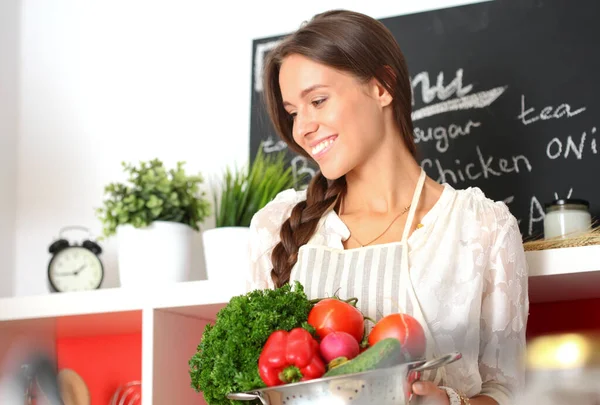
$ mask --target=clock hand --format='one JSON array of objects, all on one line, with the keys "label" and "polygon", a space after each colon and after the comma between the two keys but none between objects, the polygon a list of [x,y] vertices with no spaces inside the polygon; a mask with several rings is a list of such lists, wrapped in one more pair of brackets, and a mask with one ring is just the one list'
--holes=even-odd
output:
[{"label": "clock hand", "polygon": [[79,274],[84,268],[85,270],[86,265],[82,265],[82,266],[75,270],[71,272],[58,273],[54,273],[58,276],[69,276],[73,275],[75,276]]}]

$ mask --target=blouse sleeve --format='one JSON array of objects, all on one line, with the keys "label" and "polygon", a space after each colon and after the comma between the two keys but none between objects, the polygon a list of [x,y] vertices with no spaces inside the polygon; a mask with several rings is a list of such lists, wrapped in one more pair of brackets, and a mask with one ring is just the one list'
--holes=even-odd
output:
[{"label": "blouse sleeve", "polygon": [[249,253],[250,267],[246,283],[247,292],[257,289],[274,289],[274,284],[271,277],[272,264],[271,259],[271,254],[274,247],[279,243],[280,239],[279,233],[282,224],[289,216],[293,207],[305,197],[305,192],[292,189],[288,189],[280,193],[270,202],[263,208],[255,214],[251,221],[249,232]]},{"label": "blouse sleeve", "polygon": [[492,244],[488,265],[485,271],[482,302],[481,323],[481,338],[479,368],[483,383],[481,394],[491,397],[501,405],[511,404],[515,395],[523,389],[525,373],[524,359],[526,344],[526,327],[529,310],[528,285],[528,270],[522,240],[517,221],[506,209],[506,215],[497,223],[495,240]]}]

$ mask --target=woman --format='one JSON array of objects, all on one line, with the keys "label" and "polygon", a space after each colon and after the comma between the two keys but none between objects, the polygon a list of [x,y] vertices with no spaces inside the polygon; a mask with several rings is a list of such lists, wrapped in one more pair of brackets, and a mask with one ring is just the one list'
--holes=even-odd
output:
[{"label": "woman", "polygon": [[515,392],[523,387],[523,370],[520,361],[525,349],[525,333],[528,314],[527,269],[518,223],[503,203],[488,200],[478,188],[456,190],[448,184],[439,184],[427,176],[417,162],[411,117],[411,84],[404,58],[392,34],[378,21],[355,12],[331,11],[316,16],[272,50],[265,65],[264,82],[268,111],[277,131],[290,148],[317,162],[320,170],[306,191],[286,190],[254,216],[251,226],[251,272],[249,288],[277,288],[295,279],[303,284],[310,299],[338,293],[341,297],[358,297],[359,310],[377,320],[390,313],[405,312],[417,318],[427,331],[428,358],[454,351],[462,352],[463,359],[423,376],[422,381],[413,384],[413,392],[428,403],[485,405],[510,403]]}]

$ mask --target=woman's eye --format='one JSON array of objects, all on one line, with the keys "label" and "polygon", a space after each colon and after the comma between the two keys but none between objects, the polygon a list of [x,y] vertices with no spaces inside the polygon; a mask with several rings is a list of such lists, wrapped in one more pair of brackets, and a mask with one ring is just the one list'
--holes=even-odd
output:
[{"label": "woman's eye", "polygon": [[320,99],[315,100],[311,103],[316,107],[317,107],[322,104],[322,103],[326,101],[326,98],[322,98]]},{"label": "woman's eye", "polygon": [[296,112],[291,112],[289,113],[288,114],[289,118],[293,120],[294,120],[297,114]]}]

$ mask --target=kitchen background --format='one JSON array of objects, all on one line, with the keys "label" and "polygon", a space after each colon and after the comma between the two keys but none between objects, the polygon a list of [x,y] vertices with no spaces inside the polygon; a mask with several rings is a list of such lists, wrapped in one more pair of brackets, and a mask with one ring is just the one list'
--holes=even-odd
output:
[{"label": "kitchen background", "polygon": [[[201,172],[209,179],[220,174],[226,165],[245,163],[248,157],[250,112],[252,39],[287,33],[316,13],[330,8],[349,8],[378,18],[473,3],[459,0],[379,1],[343,1],[329,0],[298,2],[259,0],[253,2],[147,1],[138,0],[93,2],[74,0],[2,0],[0,4],[0,297],[47,294],[48,247],[64,225],[88,226],[96,236],[100,234],[101,226],[93,211],[101,205],[104,185],[124,178],[120,161],[148,160],[159,156],[168,167],[183,159],[190,173]],[[599,299],[532,305],[531,333],[582,328],[597,329],[600,325]],[[79,353],[89,353],[99,345],[114,345],[113,358],[128,353],[139,365],[140,335],[135,334],[113,342],[111,337],[85,341],[60,341],[58,347],[69,348],[61,360],[75,369]],[[105,271],[103,288],[118,287],[115,238],[102,242]],[[205,279],[202,240],[197,236],[192,279]],[[141,370],[137,367],[124,380],[137,378]],[[213,226],[212,218],[204,224],[203,230]]]}]

